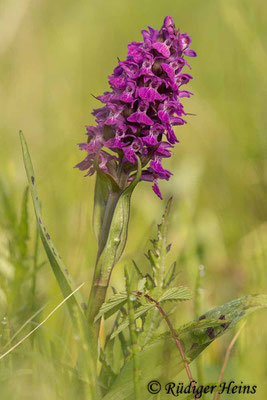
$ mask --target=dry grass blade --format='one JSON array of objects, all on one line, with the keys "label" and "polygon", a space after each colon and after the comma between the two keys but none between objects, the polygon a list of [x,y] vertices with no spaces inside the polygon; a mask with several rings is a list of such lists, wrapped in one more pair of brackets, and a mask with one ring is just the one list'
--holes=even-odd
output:
[{"label": "dry grass blade", "polygon": [[6,352],[0,356],[0,360],[1,360],[14,350],[21,344],[29,337],[46,322],[62,305],[72,296],[86,283],[84,282],[65,298],[50,312],[46,318],[31,331],[22,339],[12,347]]},{"label": "dry grass blade", "polygon": [[[218,388],[221,383],[223,378],[223,376],[224,372],[228,362],[231,351],[234,345],[240,334],[246,323],[246,321],[245,321],[238,330],[227,348],[224,360],[220,373],[218,383]],[[220,396],[219,392],[217,391],[214,396],[214,400],[219,400]]]}]

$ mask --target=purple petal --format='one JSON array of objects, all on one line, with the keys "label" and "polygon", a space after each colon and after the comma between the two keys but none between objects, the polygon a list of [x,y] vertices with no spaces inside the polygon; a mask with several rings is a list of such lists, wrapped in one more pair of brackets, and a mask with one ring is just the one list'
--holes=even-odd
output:
[{"label": "purple petal", "polygon": [[174,27],[172,26],[174,26],[174,22],[172,17],[170,16],[166,16],[163,23],[163,27],[168,28],[170,26]]},{"label": "purple petal", "polygon": [[143,61],[144,55],[144,51],[142,48],[142,42],[138,43],[134,42],[128,45],[128,55],[132,57],[135,62],[139,63]]},{"label": "purple petal", "polygon": [[174,125],[183,125],[187,122],[181,118],[180,117],[172,116],[170,120],[171,120],[171,124]]},{"label": "purple petal", "polygon": [[169,123],[170,120],[168,112],[164,110],[160,110],[158,113],[158,117],[160,118],[163,123]]},{"label": "purple petal", "polygon": [[185,49],[187,50],[184,50],[184,54],[187,56],[192,57],[196,57],[197,55],[197,53],[193,50],[189,49]]},{"label": "purple petal", "polygon": [[137,91],[137,94],[140,98],[149,102],[153,102],[156,100],[161,100],[162,98],[162,96],[158,93],[156,89],[149,87],[139,87]]},{"label": "purple petal", "polygon": [[142,141],[147,145],[150,146],[154,146],[158,144],[158,140],[157,139],[153,134],[149,134],[148,136],[142,137]]},{"label": "purple petal", "polygon": [[161,179],[164,179],[169,180],[169,179],[172,174],[171,172],[163,168],[160,161],[154,160],[152,160],[150,164],[150,168],[158,174]]},{"label": "purple petal", "polygon": [[148,27],[148,28],[150,32],[150,37],[152,42],[156,41],[156,40],[158,37],[159,31],[149,26]]},{"label": "purple petal", "polygon": [[134,164],[136,161],[137,160],[136,155],[132,148],[131,147],[130,145],[129,147],[125,147],[124,150],[123,148],[124,154],[127,160]]},{"label": "purple petal", "polygon": [[162,62],[161,66],[163,70],[168,76],[169,78],[173,80],[175,76],[175,71],[169,64],[163,63]]},{"label": "purple petal", "polygon": [[161,142],[157,149],[155,153],[155,155],[163,157],[170,157],[171,155],[171,151],[167,149],[169,148],[173,148],[173,146],[166,142]]},{"label": "purple petal", "polygon": [[162,198],[163,200],[162,195],[159,188],[158,184],[155,182],[153,186],[152,187],[152,188],[154,192],[162,201]]},{"label": "purple petal", "polygon": [[185,33],[184,34],[180,34],[179,37],[179,42],[181,50],[183,51],[191,44],[191,40],[190,36]]},{"label": "purple petal", "polygon": [[124,76],[114,77],[115,76],[110,76],[109,78],[109,82],[111,87],[116,90],[117,89],[122,89],[126,87],[126,80]]},{"label": "purple petal", "polygon": [[170,55],[170,51],[168,46],[164,43],[160,42],[157,42],[153,44],[152,47],[153,48],[155,49],[166,58],[168,58]]},{"label": "purple petal", "polygon": [[138,112],[138,111],[130,115],[127,119],[128,121],[132,122],[136,122],[142,124],[148,125],[152,125],[153,123],[153,121],[143,112]]},{"label": "purple petal", "polygon": [[[87,169],[92,167],[94,163],[94,159],[90,156],[87,156],[84,160],[77,164],[75,167],[76,168],[80,169],[82,171],[87,170]],[[91,176],[93,173],[92,171]]]},{"label": "purple petal", "polygon": [[179,91],[179,97],[181,98],[185,97],[189,98],[192,94],[193,96],[193,93],[185,90],[181,91]]},{"label": "purple petal", "polygon": [[172,144],[176,144],[174,143],[179,142],[173,130],[170,125],[167,128],[167,137],[168,141]]}]

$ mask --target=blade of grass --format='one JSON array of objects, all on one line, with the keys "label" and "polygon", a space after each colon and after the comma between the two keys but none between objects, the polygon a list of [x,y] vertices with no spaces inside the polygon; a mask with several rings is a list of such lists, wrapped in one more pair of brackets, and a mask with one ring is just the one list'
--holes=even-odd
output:
[{"label": "blade of grass", "polygon": [[127,295],[128,312],[129,320],[129,330],[130,334],[131,346],[133,361],[133,376],[135,396],[135,400],[141,400],[139,377],[140,372],[139,369],[139,359],[138,355],[139,351],[138,348],[136,331],[135,318],[135,314],[133,304],[132,296],[130,288],[130,279],[128,270],[126,265],[124,269],[125,280]]},{"label": "blade of grass", "polygon": [[4,349],[10,344],[13,342],[13,341],[24,328],[38,315],[47,307],[49,303],[47,303],[34,313],[31,317],[26,320],[10,339],[9,342],[2,348]]},{"label": "blade of grass", "polygon": [[86,283],[84,282],[65,298],[50,312],[46,318],[31,331],[23,338],[17,343],[13,346],[6,352],[0,356],[0,360],[1,360],[9,354],[25,341],[28,338],[38,329],[58,310],[71,296],[75,295],[75,293]]},{"label": "blade of grass", "polygon": [[[246,321],[245,321],[238,330],[227,348],[224,360],[220,373],[218,383],[218,387],[219,387],[222,381],[224,372],[228,362],[230,355],[231,351],[241,332],[245,326],[246,325]],[[218,400],[220,398],[220,394],[217,390],[214,395],[214,400]]]}]

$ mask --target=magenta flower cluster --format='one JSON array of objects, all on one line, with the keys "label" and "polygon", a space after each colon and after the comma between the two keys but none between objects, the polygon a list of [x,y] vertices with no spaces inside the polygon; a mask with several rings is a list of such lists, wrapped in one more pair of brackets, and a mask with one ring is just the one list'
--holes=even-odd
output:
[{"label": "magenta flower cluster", "polygon": [[190,67],[183,56],[196,57],[196,51],[189,49],[191,38],[185,33],[181,33],[176,29],[172,18],[168,16],[164,20],[163,26],[159,31],[150,27],[142,32],[143,42],[133,42],[128,45],[128,55],[126,61],[119,61],[112,74],[109,78],[109,83],[112,90],[96,98],[106,105],[93,111],[97,126],[87,126],[88,142],[79,144],[80,149],[88,152],[86,158],[76,166],[81,170],[89,170],[85,176],[94,174],[96,167],[119,183],[121,171],[127,174],[127,183],[132,180],[137,167],[137,156],[141,161],[143,169],[141,179],[147,181],[153,182],[153,190],[162,199],[158,184],[159,179],[170,180],[171,172],[163,168],[162,159],[170,157],[173,146],[178,141],[172,126],[185,124],[184,118],[186,114],[180,100],[184,97],[189,97],[192,93],[181,88],[192,79],[191,75],[183,72],[184,67]]}]

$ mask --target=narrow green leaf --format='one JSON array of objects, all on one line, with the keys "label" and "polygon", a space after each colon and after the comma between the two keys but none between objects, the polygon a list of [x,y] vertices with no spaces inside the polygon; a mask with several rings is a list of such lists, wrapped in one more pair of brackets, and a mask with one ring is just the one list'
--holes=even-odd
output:
[{"label": "narrow green leaf", "polygon": [[[24,161],[26,171],[34,207],[36,218],[40,233],[40,236],[49,261],[64,297],[66,297],[75,290],[75,286],[68,271],[65,266],[59,254],[54,245],[41,217],[41,209],[36,186],[36,181],[32,164],[27,145],[23,133],[20,131],[20,136]],[[76,292],[67,302],[71,316],[72,316],[74,321],[76,321],[76,314],[75,309],[77,308],[83,313],[83,306],[84,302],[80,293]]]},{"label": "narrow green leaf", "polygon": [[111,181],[107,178],[105,174],[101,173],[101,171],[97,171],[96,176],[95,186],[94,199],[93,224],[94,232],[97,239],[99,241],[100,232],[103,225],[104,217],[105,213],[111,188]]},{"label": "narrow green leaf", "polygon": [[173,262],[169,268],[166,274],[165,273],[164,282],[164,287],[168,287],[173,280],[175,279],[176,275],[176,271],[177,263],[175,262]]},{"label": "narrow green leaf", "polygon": [[[232,301],[214,309],[203,315],[204,321],[195,321],[196,325],[192,327],[189,331],[187,327],[179,329],[179,337],[183,347],[186,357],[192,361],[212,342],[235,326],[240,320],[256,310],[267,307],[267,295],[250,295]],[[151,400],[151,396],[147,390],[147,384],[152,380],[165,381],[167,382],[175,379],[184,368],[184,364],[172,338],[170,333],[167,333],[149,344],[139,353],[140,363],[140,380],[142,400]],[[103,400],[134,400],[134,391],[132,379],[132,360],[129,360],[124,367],[119,375],[114,382],[110,390],[106,395]],[[217,320],[224,317],[225,321],[222,318],[220,326],[206,326],[205,318],[211,320]],[[202,330],[198,326],[202,324]]]}]

